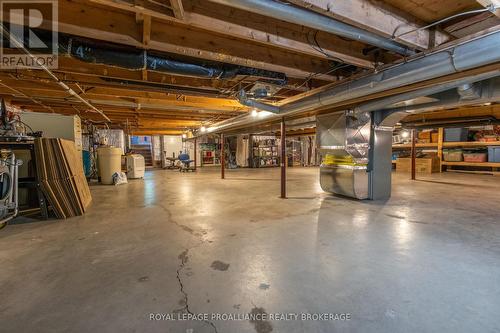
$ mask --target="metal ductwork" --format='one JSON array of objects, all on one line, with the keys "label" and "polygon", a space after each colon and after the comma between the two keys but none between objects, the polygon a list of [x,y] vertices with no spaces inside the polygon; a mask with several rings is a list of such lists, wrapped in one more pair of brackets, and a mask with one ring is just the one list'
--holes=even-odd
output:
[{"label": "metal ductwork", "polygon": [[472,83],[465,83],[465,84],[458,86],[457,91],[461,98],[461,99],[466,100],[472,100],[477,99],[479,98],[481,94],[480,85],[479,85]]},{"label": "metal ductwork", "polygon": [[[171,54],[142,50],[132,47],[94,40],[63,33],[59,33],[58,42],[58,51],[60,56],[68,56],[88,63],[103,64],[133,70],[148,70],[172,74],[203,78],[222,79],[229,79],[240,75],[261,77],[271,81],[275,84],[284,85],[287,81],[286,74],[261,69],[218,62],[205,61],[198,59]],[[50,30],[33,29],[38,37],[46,44],[50,46],[52,42]],[[8,41],[4,35],[4,45],[9,45]]]},{"label": "metal ductwork", "polygon": [[429,54],[420,55],[403,63],[392,66],[385,69],[358,79],[340,84],[331,88],[284,105],[279,107],[279,114],[268,113],[258,117],[253,117],[249,115],[235,118],[215,124],[212,129],[216,132],[221,132],[244,126],[249,126],[270,121],[276,121],[285,116],[289,116],[346,104],[348,101],[381,92],[424,81],[449,75],[459,72],[492,64],[500,61],[500,31],[496,31]]},{"label": "metal ductwork", "polygon": [[371,121],[370,113],[356,113],[352,111],[343,111],[345,112],[318,116],[316,129],[317,143],[321,154],[322,160],[320,168],[320,185],[324,191],[342,195],[359,199],[368,199],[368,192],[369,180],[367,171]]},{"label": "metal ductwork", "polygon": [[[476,98],[480,98],[481,85],[480,81],[488,80],[495,77],[500,76],[500,69],[492,71],[476,75],[469,77],[450,81],[440,85],[419,89],[405,93],[387,97],[368,102],[358,105],[355,109],[356,112],[371,112],[383,109],[398,103],[412,100],[424,96],[428,96],[448,91],[456,88],[460,96],[461,88],[468,87],[476,87],[472,90],[479,93]],[[411,108],[412,104],[407,107]]]},{"label": "metal ductwork", "polygon": [[210,1],[224,5],[255,13],[261,15],[304,26],[361,42],[406,56],[410,56],[416,53],[406,46],[402,44],[392,40],[331,18],[293,5],[284,3],[280,1],[268,0],[210,0]]},{"label": "metal ductwork", "polygon": [[500,77],[495,77],[490,79],[475,83],[481,95],[474,99],[463,99],[456,89],[449,90],[435,96],[439,99],[439,101],[417,105],[389,108],[380,111],[386,113],[386,117],[381,124],[383,126],[392,126],[409,114],[423,113],[429,111],[435,111],[447,108],[452,108],[483,104],[488,103],[492,103],[500,101]]},{"label": "metal ductwork", "polygon": [[272,105],[260,102],[254,99],[249,99],[246,94],[244,90],[243,89],[239,92],[238,97],[238,101],[243,105],[248,107],[265,111],[273,113],[279,113],[279,107],[277,106]]}]

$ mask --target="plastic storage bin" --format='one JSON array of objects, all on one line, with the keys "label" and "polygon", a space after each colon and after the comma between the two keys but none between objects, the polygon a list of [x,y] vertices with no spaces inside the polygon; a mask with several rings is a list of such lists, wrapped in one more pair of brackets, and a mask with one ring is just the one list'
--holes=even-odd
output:
[{"label": "plastic storage bin", "polygon": [[467,152],[469,153],[464,152],[463,154],[465,163],[466,162],[472,162],[477,163],[486,162],[488,159],[488,155],[487,153],[475,152]]},{"label": "plastic storage bin", "polygon": [[444,131],[444,141],[447,142],[463,142],[467,141],[468,137],[468,129],[464,128],[445,128]]},{"label": "plastic storage bin", "polygon": [[495,162],[499,163],[500,161],[500,146],[491,146],[489,147],[488,148],[488,162]]},{"label": "plastic storage bin", "polygon": [[459,162],[463,161],[463,151],[460,149],[449,149],[447,150],[443,150],[443,157],[444,161],[455,162]]}]

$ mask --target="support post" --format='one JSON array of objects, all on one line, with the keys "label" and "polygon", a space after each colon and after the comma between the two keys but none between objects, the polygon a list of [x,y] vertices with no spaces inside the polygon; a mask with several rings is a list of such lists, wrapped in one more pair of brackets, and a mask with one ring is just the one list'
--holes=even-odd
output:
[{"label": "support post", "polygon": [[416,179],[416,129],[412,129],[411,134],[411,179],[414,180]]},{"label": "support post", "polygon": [[197,140],[195,137],[194,142],[194,170],[196,170],[197,166]]},{"label": "support post", "polygon": [[221,179],[224,179],[225,177],[225,159],[224,140],[224,134],[221,134],[220,136],[221,146],[221,150],[220,152],[221,156],[220,160],[221,164]]},{"label": "support post", "polygon": [[280,162],[281,170],[281,198],[285,199],[286,197],[286,165],[287,161],[286,150],[286,135],[285,120],[284,116],[281,120],[281,159],[281,164]]}]

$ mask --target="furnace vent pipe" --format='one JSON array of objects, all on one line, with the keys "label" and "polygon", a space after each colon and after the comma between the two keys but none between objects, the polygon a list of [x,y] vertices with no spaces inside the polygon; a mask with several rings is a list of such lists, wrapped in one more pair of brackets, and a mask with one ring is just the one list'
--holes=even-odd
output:
[{"label": "furnace vent pipe", "polygon": [[500,31],[495,31],[490,33],[448,48],[442,49],[430,54],[415,57],[404,63],[398,64],[355,80],[344,83],[318,93],[281,106],[278,114],[269,113],[262,117],[245,116],[231,119],[213,125],[213,132],[220,132],[239,127],[254,125],[266,121],[275,121],[284,116],[289,116],[334,106],[337,104],[404,86],[449,75],[459,72],[476,68],[500,62]]},{"label": "furnace vent pipe", "polygon": [[461,79],[455,80],[438,85],[411,91],[405,93],[387,97],[361,104],[354,109],[357,112],[372,112],[386,108],[391,105],[402,102],[414,99],[419,97],[432,95],[447,91],[454,88],[458,88],[462,86],[472,86],[474,83],[500,76],[500,69],[493,71],[484,73]]},{"label": "furnace vent pipe", "polygon": [[406,46],[402,44],[392,40],[331,18],[311,11],[278,1],[270,0],[210,0],[210,1],[265,16],[308,27],[368,44],[406,56],[410,56],[416,53]]}]

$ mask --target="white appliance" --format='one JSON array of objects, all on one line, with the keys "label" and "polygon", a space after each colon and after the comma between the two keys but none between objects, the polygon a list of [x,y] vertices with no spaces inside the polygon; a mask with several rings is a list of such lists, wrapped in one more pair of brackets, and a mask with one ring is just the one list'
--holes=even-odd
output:
[{"label": "white appliance", "polygon": [[43,131],[43,137],[68,139],[73,141],[83,165],[82,148],[83,148],[81,120],[77,115],[71,116],[56,114],[32,112],[22,112],[20,115],[22,121],[33,129],[33,131]]},{"label": "white appliance", "polygon": [[144,178],[145,170],[145,161],[143,156],[138,154],[132,154],[126,156],[127,174],[127,178],[131,179],[138,178]]}]

